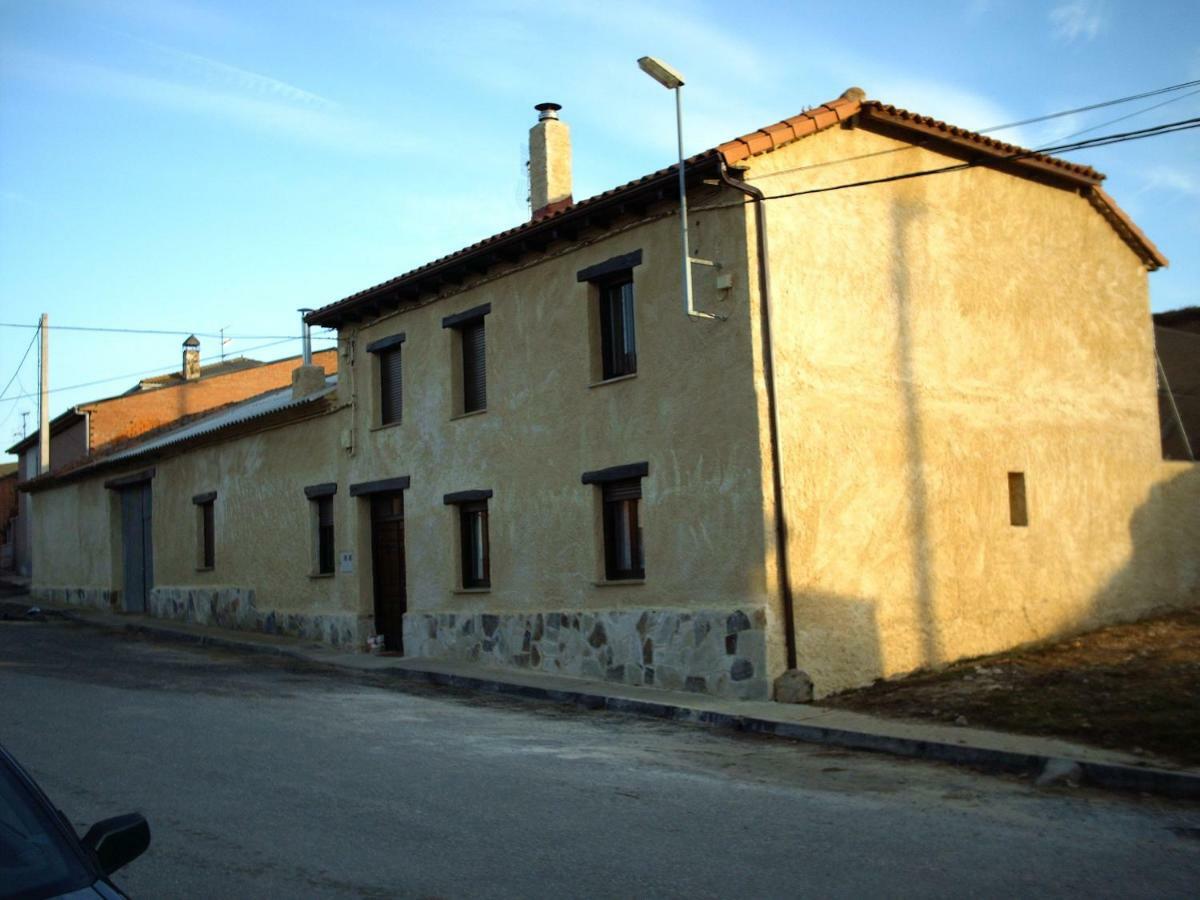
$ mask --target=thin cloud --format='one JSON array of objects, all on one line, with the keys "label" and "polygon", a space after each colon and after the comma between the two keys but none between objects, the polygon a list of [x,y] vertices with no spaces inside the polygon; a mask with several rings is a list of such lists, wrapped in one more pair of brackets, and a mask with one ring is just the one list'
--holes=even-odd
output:
[{"label": "thin cloud", "polygon": [[417,149],[412,141],[345,114],[330,101],[277,80],[196,56],[207,72],[220,73],[227,83],[219,87],[179,81],[87,62],[81,62],[19,50],[5,52],[5,75],[17,75],[59,90],[145,104],[175,112],[205,115],[231,122],[251,130],[269,133],[357,155],[380,156],[403,154]]},{"label": "thin cloud", "polygon": [[63,4],[82,12],[104,16],[113,19],[121,19],[140,26],[174,32],[194,38],[198,35],[225,36],[243,32],[244,28],[238,21],[215,9],[211,3],[204,5],[178,0],[64,0]]},{"label": "thin cloud", "polygon": [[1069,43],[1094,40],[1107,25],[1106,11],[1101,4],[1092,0],[1073,0],[1051,9],[1049,19],[1055,36]]},{"label": "thin cloud", "polygon": [[1160,191],[1184,197],[1200,198],[1200,176],[1183,170],[1168,166],[1160,165],[1152,168],[1143,175],[1143,191]]},{"label": "thin cloud", "polygon": [[331,100],[284,81],[198,54],[161,44],[131,35],[125,35],[130,39],[150,49],[160,56],[174,61],[193,73],[206,82],[246,93],[264,96],[319,109],[333,109],[338,105]]}]

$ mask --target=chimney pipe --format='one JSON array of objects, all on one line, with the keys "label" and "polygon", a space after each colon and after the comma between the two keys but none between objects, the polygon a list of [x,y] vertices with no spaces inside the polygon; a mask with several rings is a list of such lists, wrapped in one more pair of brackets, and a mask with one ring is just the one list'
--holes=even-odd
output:
[{"label": "chimney pipe", "polygon": [[556,103],[546,102],[535,105],[539,119],[529,134],[529,158],[530,200],[532,217],[535,221],[572,204],[571,148],[569,127],[558,118],[558,111],[563,107]]},{"label": "chimney pipe", "polygon": [[302,308],[298,310],[301,315],[301,330],[303,361],[304,366],[312,365],[311,330],[306,320],[307,313],[313,312],[311,308]]},{"label": "chimney pipe", "polygon": [[185,381],[193,381],[200,378],[200,342],[194,334],[188,337],[183,343],[183,351],[182,374]]}]

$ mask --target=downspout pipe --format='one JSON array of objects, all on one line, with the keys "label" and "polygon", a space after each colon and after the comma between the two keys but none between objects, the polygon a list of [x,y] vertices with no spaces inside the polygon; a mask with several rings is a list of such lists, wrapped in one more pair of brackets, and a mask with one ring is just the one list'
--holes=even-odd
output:
[{"label": "downspout pipe", "polygon": [[788,561],[788,533],[784,498],[780,438],[779,407],[775,383],[775,363],[771,327],[771,298],[766,209],[762,191],[750,184],[733,177],[722,160],[719,171],[721,182],[751,198],[755,208],[756,236],[760,306],[760,325],[764,365],[764,376],[769,412],[769,429],[774,501],[777,564],[784,619],[787,670],[797,669],[794,605]]}]

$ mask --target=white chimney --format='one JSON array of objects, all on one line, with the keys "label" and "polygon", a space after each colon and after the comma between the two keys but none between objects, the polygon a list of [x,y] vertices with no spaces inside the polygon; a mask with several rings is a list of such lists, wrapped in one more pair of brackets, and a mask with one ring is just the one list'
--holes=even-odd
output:
[{"label": "white chimney", "polygon": [[200,376],[200,343],[197,337],[193,334],[183,342],[183,351],[182,374],[186,381],[198,380]]},{"label": "white chimney", "polygon": [[529,167],[532,219],[536,220],[567,206],[572,203],[571,147],[569,127],[559,119],[557,113],[562,108],[559,104],[547,102],[534,106],[539,114],[537,123],[530,131],[530,148]]}]

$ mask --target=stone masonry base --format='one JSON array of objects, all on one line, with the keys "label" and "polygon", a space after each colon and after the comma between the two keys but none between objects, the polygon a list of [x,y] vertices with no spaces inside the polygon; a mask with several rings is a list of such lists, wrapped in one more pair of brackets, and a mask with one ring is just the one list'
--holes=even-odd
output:
[{"label": "stone masonry base", "polygon": [[505,613],[407,613],[404,618],[405,656],[456,660],[637,685],[647,685],[741,699],[770,699],[766,669],[765,614],[761,609],[703,610],[664,609]]},{"label": "stone masonry base", "polygon": [[297,637],[357,649],[365,643],[365,635],[360,634],[358,617],[350,613],[295,613],[275,610],[265,611],[256,608],[254,589],[239,587],[203,588],[191,587],[155,587],[150,591],[149,614],[157,617],[242,630]]},{"label": "stone masonry base", "polygon": [[108,589],[100,588],[39,587],[29,589],[32,600],[54,605],[72,605],[107,610],[111,610],[117,599],[116,592]]},{"label": "stone masonry base", "polygon": [[[254,589],[239,587],[155,587],[150,592],[147,613],[153,617],[240,630],[297,637],[357,649],[364,646],[369,627],[362,628],[356,615],[348,613],[296,613],[276,610],[264,611],[256,608]],[[32,598],[49,603],[89,607],[112,610],[119,600],[118,592],[99,588],[42,588],[31,589]]]}]

